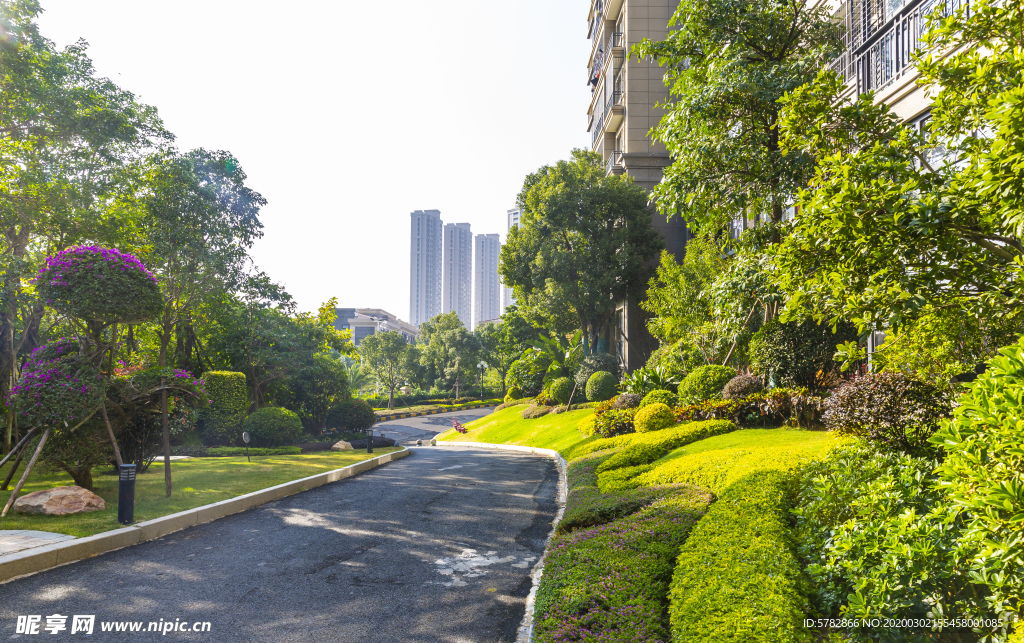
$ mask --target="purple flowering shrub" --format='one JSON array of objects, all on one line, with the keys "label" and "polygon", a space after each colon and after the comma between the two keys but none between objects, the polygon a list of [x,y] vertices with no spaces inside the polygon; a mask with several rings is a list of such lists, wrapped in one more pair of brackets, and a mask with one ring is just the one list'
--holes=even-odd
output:
[{"label": "purple flowering shrub", "polygon": [[535,640],[541,643],[591,642],[662,643],[670,640],[665,599],[672,576],[675,558],[693,527],[705,513],[713,498],[710,492],[694,487],[681,486],[668,495],[629,516],[607,524],[557,535],[552,540],[535,606]]},{"label": "purple flowering shrub", "polygon": [[114,249],[95,246],[76,246],[62,251],[49,258],[37,274],[35,281],[39,295],[47,305],[73,317],[88,321],[107,323],[137,323],[154,317],[162,310],[163,300],[156,279],[135,256]]},{"label": "purple flowering shrub", "polygon": [[72,428],[99,407],[103,388],[102,376],[93,364],[81,358],[78,343],[65,337],[33,351],[22,370],[21,376],[9,393],[7,404],[15,410],[22,428],[51,427],[63,430],[65,421]]}]

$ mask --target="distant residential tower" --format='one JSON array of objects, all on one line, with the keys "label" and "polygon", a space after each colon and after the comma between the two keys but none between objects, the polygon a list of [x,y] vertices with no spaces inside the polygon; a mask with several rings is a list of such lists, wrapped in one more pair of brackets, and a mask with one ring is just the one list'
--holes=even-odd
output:
[{"label": "distant residential tower", "polygon": [[410,321],[416,327],[442,312],[442,223],[439,210],[418,210],[411,213],[410,296]]},{"label": "distant residential tower", "polygon": [[445,224],[443,230],[443,276],[441,313],[454,311],[467,329],[472,329],[472,263],[473,241],[470,224],[466,223]]},{"label": "distant residential tower", "polygon": [[475,238],[475,256],[474,277],[475,285],[474,328],[482,322],[497,319],[501,314],[501,289],[498,276],[498,258],[500,250],[500,234],[478,234]]}]

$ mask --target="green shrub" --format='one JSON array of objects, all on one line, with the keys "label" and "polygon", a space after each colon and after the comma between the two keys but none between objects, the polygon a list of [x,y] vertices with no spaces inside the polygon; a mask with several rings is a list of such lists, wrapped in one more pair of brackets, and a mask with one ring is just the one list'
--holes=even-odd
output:
[{"label": "green shrub", "polygon": [[596,431],[595,422],[597,418],[593,415],[588,415],[579,421],[577,425],[578,430],[585,436],[592,436]]},{"label": "green shrub", "polygon": [[617,379],[620,373],[620,362],[618,357],[605,353],[595,353],[584,358],[577,369],[574,375],[574,380],[580,390],[584,390],[593,374],[599,372],[609,372]]},{"label": "green shrub", "polygon": [[928,452],[931,446],[928,440],[938,430],[940,420],[950,415],[952,406],[948,396],[932,385],[918,381],[902,373],[880,373],[860,376],[846,382],[836,390],[827,402],[823,420],[829,429],[843,433],[861,436],[907,453],[920,455]]},{"label": "green shrub", "polygon": [[511,386],[508,390],[505,397],[505,401],[519,400],[523,398],[523,394],[521,390],[515,386]]},{"label": "green shrub", "polygon": [[611,398],[615,395],[618,383],[616,379],[612,373],[605,371],[597,371],[588,380],[586,386],[586,395],[588,400],[598,402],[607,400]]},{"label": "green shrub", "polygon": [[828,323],[819,325],[812,320],[801,322],[782,322],[776,319],[763,326],[751,339],[749,351],[751,364],[756,372],[767,377],[773,385],[792,387],[804,387],[814,390],[821,388],[827,379],[838,371],[838,364],[834,358],[838,344],[857,340],[859,336],[855,326],[848,322],[839,322],[835,334]]},{"label": "green shrub", "polygon": [[750,475],[731,486],[712,506],[682,547],[677,560],[669,594],[672,641],[676,643],[706,643],[793,642],[810,643],[815,637],[801,624],[809,606],[801,590],[801,571],[790,545],[787,520],[789,506],[786,475],[776,472],[762,472]]},{"label": "green shrub", "polygon": [[249,405],[249,392],[245,374],[227,371],[209,371],[202,376],[211,404],[201,415],[203,442],[210,445],[222,445],[240,443],[244,423]]},{"label": "green shrub", "polygon": [[303,429],[301,420],[297,414],[287,409],[275,407],[265,407],[254,412],[247,418],[244,424],[245,430],[249,433],[252,447],[271,447],[289,445],[299,441],[302,435]]},{"label": "green shrub", "polygon": [[495,411],[499,411],[509,407],[516,406],[532,404],[533,401],[532,398],[521,398],[519,399],[506,401],[496,407]]},{"label": "green shrub", "polygon": [[528,407],[521,412],[521,417],[524,419],[536,419],[544,416],[551,412],[553,407],[535,404]]},{"label": "green shrub", "polygon": [[[297,455],[302,453],[301,447],[295,446],[281,446],[283,447],[263,448],[248,448],[249,456]],[[246,448],[242,447],[212,447],[207,450],[207,457],[233,457],[246,455]]]},{"label": "green shrub", "polygon": [[372,407],[363,399],[350,399],[335,405],[329,412],[327,418],[327,424],[331,429],[365,430],[373,426],[377,420]]},{"label": "green shrub", "polygon": [[[854,444],[833,451],[827,460],[804,467],[795,509],[797,550],[812,581],[811,599],[822,615],[839,619],[927,619],[938,613],[948,619],[991,618],[980,611],[982,599],[987,592],[984,586],[973,586],[957,555],[957,544],[963,535],[959,521],[950,521],[943,492],[936,486],[935,461],[897,453],[888,453],[860,440]],[[932,640],[929,635],[908,632],[888,637],[903,640]],[[850,631],[853,640],[870,640],[866,632]]]},{"label": "green shrub", "polygon": [[728,421],[712,421],[710,422],[689,422],[655,433],[637,433],[633,432],[613,437],[601,438],[581,443],[566,452],[565,457],[569,460],[585,457],[596,452],[627,447],[637,444],[676,439],[681,440],[672,448],[676,448],[695,441],[735,430],[735,425]]},{"label": "green shrub", "polygon": [[653,403],[638,410],[634,418],[634,422],[635,430],[640,433],[652,432],[667,428],[675,424],[675,417],[671,409],[666,404],[658,403]]},{"label": "green shrub", "polygon": [[638,408],[643,398],[641,395],[629,393],[624,393],[614,398],[613,407],[617,409],[623,409]]},{"label": "green shrub", "polygon": [[730,400],[736,400],[743,399],[755,394],[765,391],[765,387],[760,377],[752,375],[738,375],[729,381],[722,390],[722,398]]},{"label": "green shrub", "polygon": [[555,398],[559,403],[564,405],[568,404],[574,389],[574,381],[568,377],[556,378],[551,384],[549,391],[551,396]]},{"label": "green shrub", "polygon": [[666,390],[655,390],[645,395],[637,407],[641,409],[652,404],[659,403],[663,404],[671,408],[677,406],[677,396],[670,391]]},{"label": "green shrub", "polygon": [[664,616],[664,600],[676,555],[695,524],[705,512],[712,496],[696,488],[680,488],[672,495],[659,500],[629,516],[611,523],[556,536],[552,539],[537,597],[535,611],[535,640],[539,643],[598,640],[584,632],[599,633],[600,641],[608,643],[630,643],[668,640]]},{"label": "green shrub", "polygon": [[635,427],[633,421],[636,412],[635,409],[613,409],[597,415],[595,421],[595,431],[603,437],[610,437],[635,432]]},{"label": "green shrub", "polygon": [[688,375],[679,386],[678,390],[680,403],[689,404],[695,404],[711,398],[721,397],[722,390],[728,382],[736,376],[736,371],[728,367],[713,365],[707,365],[696,369]]},{"label": "green shrub", "polygon": [[[1002,349],[988,364],[986,372],[969,385],[969,391],[960,398],[953,420],[946,422],[933,439],[933,443],[943,448],[946,454],[943,464],[938,471],[951,503],[966,521],[970,563],[975,573],[989,579],[995,610],[1001,615],[1014,611],[1019,619],[1024,617],[1024,503],[1024,359],[1024,337],[1019,342]],[[1024,622],[1018,621],[1017,629],[1024,629]]]},{"label": "green shrub", "polygon": [[505,379],[505,383],[508,388],[517,388],[525,395],[533,396],[541,392],[544,382],[544,376],[550,364],[550,358],[534,350],[528,350],[510,366]]}]

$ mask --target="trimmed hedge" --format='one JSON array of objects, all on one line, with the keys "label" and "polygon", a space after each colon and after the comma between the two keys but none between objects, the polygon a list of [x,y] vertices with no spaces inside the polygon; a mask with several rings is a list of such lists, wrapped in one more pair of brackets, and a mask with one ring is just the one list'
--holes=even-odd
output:
[{"label": "trimmed hedge", "polygon": [[656,390],[647,394],[637,406],[642,409],[652,404],[659,403],[663,404],[671,408],[677,406],[677,396],[671,392],[666,390]]},{"label": "trimmed hedge", "polygon": [[735,431],[737,426],[730,421],[717,420],[711,421],[689,423],[681,426],[674,430],[667,430],[654,433],[638,434],[647,439],[637,441],[614,454],[597,469],[598,474],[625,467],[634,467],[653,463],[679,447],[714,436]]},{"label": "trimmed hedge", "polygon": [[737,374],[735,370],[729,367],[714,365],[706,365],[696,369],[684,378],[678,389],[679,403],[684,404],[695,404],[711,398],[719,398],[724,388]]},{"label": "trimmed hedge", "polygon": [[535,640],[539,643],[598,640],[604,643],[626,643],[668,641],[664,602],[677,552],[713,498],[709,493],[694,487],[676,489],[673,494],[627,517],[608,524],[556,536],[552,540],[537,596],[535,611]]},{"label": "trimmed hedge", "polygon": [[677,448],[695,441],[736,430],[735,424],[726,420],[713,420],[715,421],[689,422],[655,433],[634,433],[608,438],[604,438],[580,443],[564,454],[567,459],[574,460],[596,452],[646,443],[659,443],[666,440],[678,440],[672,448]]},{"label": "trimmed hedge", "polygon": [[639,433],[655,432],[669,427],[675,424],[675,417],[670,407],[662,403],[654,403],[647,406],[642,406],[638,411],[634,417],[634,422],[635,430]]},{"label": "trimmed hedge", "polygon": [[777,472],[757,472],[737,481],[719,498],[682,547],[677,560],[669,596],[672,639],[674,643],[704,642],[729,643],[767,642],[782,643],[809,643],[815,639],[801,623],[810,606],[802,590],[800,567],[791,548],[787,517],[790,504],[787,475]]},{"label": "trimmed hedge", "polygon": [[212,404],[201,414],[203,443],[212,444],[224,444],[241,443],[241,435],[249,404],[249,392],[245,373],[226,371],[210,371],[203,374],[204,384]]},{"label": "trimmed hedge", "polygon": [[[293,455],[298,455],[302,453],[302,448],[297,446],[283,446],[285,447],[262,448],[248,448],[249,456]],[[207,450],[208,457],[221,457],[242,456],[246,456],[246,448],[242,447],[212,447]]]},{"label": "trimmed hedge", "polygon": [[287,409],[276,407],[266,407],[253,412],[245,421],[244,428],[250,435],[252,447],[271,447],[289,445],[299,440],[302,436],[303,428],[301,420],[297,414]]},{"label": "trimmed hedge", "polygon": [[611,398],[615,395],[618,384],[616,379],[611,373],[604,371],[599,371],[591,375],[586,385],[586,395],[588,401],[594,401],[598,402],[607,400]]}]

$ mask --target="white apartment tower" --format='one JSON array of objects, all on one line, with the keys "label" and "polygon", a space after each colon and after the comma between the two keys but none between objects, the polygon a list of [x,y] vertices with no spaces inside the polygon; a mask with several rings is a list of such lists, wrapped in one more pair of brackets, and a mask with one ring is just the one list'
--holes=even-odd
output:
[{"label": "white apartment tower", "polygon": [[446,313],[454,311],[467,329],[472,328],[472,265],[473,239],[469,223],[444,224],[443,233],[443,278],[441,312]]},{"label": "white apartment tower", "polygon": [[416,327],[442,312],[442,223],[439,210],[418,210],[411,213],[410,290],[410,321]]},{"label": "white apartment tower", "polygon": [[498,319],[501,314],[501,291],[498,275],[498,260],[500,249],[500,238],[498,234],[478,234],[475,238],[475,265],[474,328],[484,321]]},{"label": "white apartment tower", "polygon": [[[513,226],[518,226],[521,219],[521,210],[518,208],[514,208],[507,211],[507,232],[511,230]],[[502,287],[502,294],[503,300],[502,305],[502,312],[515,303],[512,289]],[[509,238],[506,233],[506,240]]]}]

